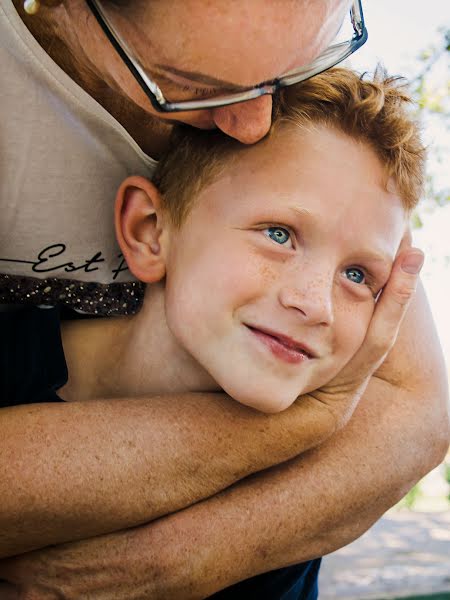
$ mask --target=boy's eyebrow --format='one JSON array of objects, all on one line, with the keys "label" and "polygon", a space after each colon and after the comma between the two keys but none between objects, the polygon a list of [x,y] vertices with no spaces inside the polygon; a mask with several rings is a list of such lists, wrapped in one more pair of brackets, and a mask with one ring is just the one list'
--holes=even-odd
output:
[{"label": "boy's eyebrow", "polygon": [[371,249],[369,250],[364,250],[361,252],[359,254],[363,260],[368,260],[374,262],[382,263],[386,266],[391,267],[393,263],[393,257],[388,254],[383,252],[384,251],[379,251],[375,249]]},{"label": "boy's eyebrow", "polygon": [[308,210],[299,206],[291,205],[292,206],[288,206],[288,209],[293,212],[297,216],[306,216],[312,219],[314,219],[314,217],[312,213]]},{"label": "boy's eyebrow", "polygon": [[[379,250],[371,248],[357,252],[361,257],[361,259],[365,259],[382,263],[391,268],[394,258],[388,254],[382,251],[381,249]],[[298,206],[292,205],[287,208],[296,215],[294,216],[308,217],[312,222],[316,221],[314,215],[308,210]]]},{"label": "boy's eyebrow", "polygon": [[162,64],[154,64],[155,67],[160,70],[195,82],[213,86],[224,87],[229,91],[234,91],[239,92],[248,90],[250,86],[242,86],[223,80],[194,71],[185,71],[177,68]]}]

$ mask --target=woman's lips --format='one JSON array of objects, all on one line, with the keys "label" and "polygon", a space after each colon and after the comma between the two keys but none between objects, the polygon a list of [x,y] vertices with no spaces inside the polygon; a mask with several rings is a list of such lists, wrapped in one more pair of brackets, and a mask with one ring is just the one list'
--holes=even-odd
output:
[{"label": "woman's lips", "polygon": [[296,344],[286,338],[279,337],[275,334],[269,333],[260,329],[252,327],[247,325],[247,327],[252,334],[257,338],[278,358],[290,364],[298,364],[308,360],[313,357],[305,350],[295,345]]}]

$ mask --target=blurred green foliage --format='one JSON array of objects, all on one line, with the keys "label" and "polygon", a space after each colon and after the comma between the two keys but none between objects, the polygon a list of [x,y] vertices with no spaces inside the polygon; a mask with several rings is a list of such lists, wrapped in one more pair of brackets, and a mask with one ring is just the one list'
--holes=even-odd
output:
[{"label": "blurred green foliage", "polygon": [[[447,483],[450,485],[450,462],[444,464],[444,477]],[[450,502],[450,490],[447,497]]]},{"label": "blurred green foliage", "polygon": [[443,504],[440,499],[446,498],[448,502],[448,507],[450,510],[450,448],[449,452],[439,469],[442,478],[449,486],[445,492],[445,486],[441,496],[436,494],[436,490],[431,489],[431,496],[429,486],[424,485],[425,478],[420,481],[400,500],[396,506],[397,509],[402,509],[417,510],[421,511],[425,509],[429,510],[431,505],[433,511],[435,509],[436,505],[435,499],[438,498],[441,511]]},{"label": "blurred green foliage", "polygon": [[398,504],[398,508],[413,509],[417,500],[422,494],[421,487],[419,482],[406,494]]},{"label": "blurred green foliage", "polygon": [[[418,117],[423,121],[433,121],[434,127],[450,136],[450,29],[439,29],[437,37],[438,42],[423,50],[417,57],[417,74],[411,79],[411,88],[418,107]],[[412,227],[417,228],[422,227],[422,215],[450,202],[450,187],[448,182],[437,182],[432,168],[429,168],[425,184],[425,196],[421,204],[412,217]],[[449,148],[442,147],[433,142],[428,148],[428,163],[431,167],[435,165],[444,165],[449,163]],[[435,69],[443,66],[446,76],[442,78],[433,76]]]}]

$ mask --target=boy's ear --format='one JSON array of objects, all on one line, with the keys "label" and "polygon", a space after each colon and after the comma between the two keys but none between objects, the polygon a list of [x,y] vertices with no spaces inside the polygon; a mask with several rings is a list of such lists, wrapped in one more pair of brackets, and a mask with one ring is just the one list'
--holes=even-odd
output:
[{"label": "boy's ear", "polygon": [[148,180],[139,176],[132,176],[123,181],[116,195],[115,212],[115,224],[117,240],[130,270],[139,280],[149,283],[161,280],[165,274],[165,259],[163,249],[163,224],[160,195],[156,187]]}]

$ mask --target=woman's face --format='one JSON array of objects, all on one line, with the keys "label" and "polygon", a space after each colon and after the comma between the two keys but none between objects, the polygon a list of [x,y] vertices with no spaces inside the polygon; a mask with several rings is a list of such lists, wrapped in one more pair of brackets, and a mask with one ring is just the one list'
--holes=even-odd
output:
[{"label": "woman's face", "polygon": [[[104,0],[102,4],[123,39],[169,100],[175,101],[188,100],[256,85],[264,81],[271,80],[295,68],[309,63],[331,43],[349,7],[347,0],[316,0],[312,3],[305,0],[249,0],[245,2],[186,0],[136,1],[115,11],[114,5]],[[272,97],[264,96],[247,102],[226,107],[164,115],[155,111],[150,102],[104,36],[99,33],[104,53],[108,53],[107,68],[117,87],[142,108],[164,120],[179,121],[204,129],[218,128],[244,143],[255,143],[267,133],[271,122]]]}]

